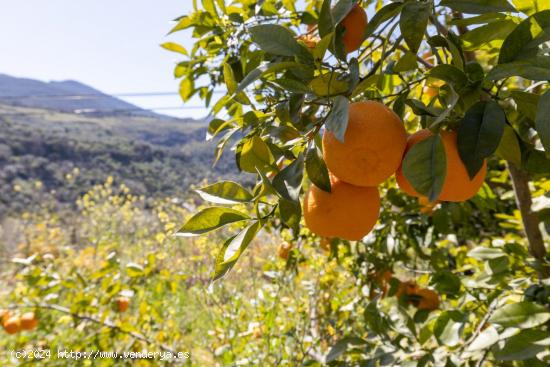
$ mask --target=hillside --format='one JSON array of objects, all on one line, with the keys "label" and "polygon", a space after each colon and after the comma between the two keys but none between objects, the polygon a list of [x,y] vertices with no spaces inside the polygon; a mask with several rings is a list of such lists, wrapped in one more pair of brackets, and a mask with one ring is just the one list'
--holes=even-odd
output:
[{"label": "hillside", "polygon": [[34,108],[0,104],[0,218],[8,213],[35,209],[44,202],[51,202],[50,197],[60,204],[74,203],[76,198],[87,191],[92,185],[103,182],[111,175],[117,182],[125,182],[134,193],[155,197],[162,196],[180,196],[185,194],[191,184],[199,183],[202,179],[215,180],[222,176],[231,178],[237,173],[232,159],[227,155],[212,169],[212,147],[204,140],[207,125],[202,121],[117,114],[97,116],[83,115],[40,108]]},{"label": "hillside", "polygon": [[89,86],[73,80],[44,82],[26,78],[18,78],[0,73],[0,103],[11,105],[46,109],[65,112],[84,112],[98,114],[136,115],[153,117],[158,115],[150,111],[141,109],[136,106],[111,96]]}]

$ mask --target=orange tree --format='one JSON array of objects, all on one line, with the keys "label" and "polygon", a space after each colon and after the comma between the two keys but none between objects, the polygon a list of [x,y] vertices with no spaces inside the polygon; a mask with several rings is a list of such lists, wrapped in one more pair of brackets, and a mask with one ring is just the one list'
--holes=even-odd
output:
[{"label": "orange tree", "polygon": [[[252,189],[227,180],[197,190],[203,199],[214,204],[191,217],[178,232],[182,236],[197,236],[233,223],[242,227],[220,245],[211,279],[218,280],[228,274],[260,231],[278,230],[294,240],[294,248],[286,259],[290,269],[303,260],[301,248],[330,244],[331,256],[352,265],[346,267],[358,290],[354,301],[323,316],[341,340],[323,350],[323,335],[313,332],[305,363],[317,364],[386,365],[546,365],[550,359],[549,261],[545,246],[550,165],[550,60],[548,42],[550,31],[550,2],[539,0],[405,0],[401,1],[313,0],[233,0],[194,0],[194,12],[178,18],[171,33],[190,29],[195,40],[192,50],[170,41],[162,46],[185,57],[174,70],[184,102],[197,94],[211,110],[207,139],[216,141],[215,159],[231,151],[240,170],[257,179]],[[225,92],[219,99],[213,99],[219,89]],[[380,215],[373,230],[373,216]],[[397,184],[391,176],[397,171]]]}]

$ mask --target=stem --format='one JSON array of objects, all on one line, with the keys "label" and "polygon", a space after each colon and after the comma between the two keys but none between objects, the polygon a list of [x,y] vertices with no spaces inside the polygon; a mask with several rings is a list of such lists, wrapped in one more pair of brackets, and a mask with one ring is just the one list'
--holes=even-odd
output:
[{"label": "stem", "polygon": [[517,206],[520,211],[526,236],[528,240],[530,254],[538,260],[543,261],[546,255],[546,251],[542,235],[539,226],[539,220],[536,214],[531,210],[532,202],[531,194],[528,183],[529,183],[529,175],[525,172],[517,168],[513,164],[509,163],[507,165],[512,181],[516,199]]}]

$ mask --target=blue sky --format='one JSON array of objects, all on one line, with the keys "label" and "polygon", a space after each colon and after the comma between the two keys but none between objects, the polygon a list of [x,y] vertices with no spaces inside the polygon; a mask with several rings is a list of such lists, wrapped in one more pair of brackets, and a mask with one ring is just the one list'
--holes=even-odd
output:
[{"label": "blue sky", "polygon": [[[192,8],[192,0],[0,0],[0,73],[48,81],[72,79],[77,80],[110,94],[149,92],[177,92],[178,86],[172,75],[173,66],[179,59],[178,55],[162,49],[158,45],[169,40],[190,46],[192,39],[185,31],[166,38],[166,34],[172,26],[171,20],[180,15],[187,14]],[[144,108],[182,106],[178,95],[157,97],[123,98]],[[208,114],[205,109],[159,111],[159,112],[199,118]],[[187,106],[201,106],[201,100],[191,100]]]}]

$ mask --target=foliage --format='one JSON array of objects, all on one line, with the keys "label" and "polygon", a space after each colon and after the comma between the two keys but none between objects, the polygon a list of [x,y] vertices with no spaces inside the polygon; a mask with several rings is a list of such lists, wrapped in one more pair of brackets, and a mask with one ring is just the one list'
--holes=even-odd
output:
[{"label": "foliage", "polygon": [[[544,2],[531,0],[458,1],[361,1],[373,15],[365,32],[365,41],[357,53],[345,54],[342,45],[343,30],[341,23],[354,4],[353,0],[295,1],[204,0],[194,3],[195,12],[178,18],[172,33],[190,28],[195,41],[193,49],[176,48],[185,58],[176,67],[174,76],[181,78],[180,93],[184,101],[198,94],[216,117],[210,124],[209,134],[218,140],[216,151],[218,158],[236,135],[240,136],[232,147],[239,169],[257,177],[253,189],[238,188],[248,205],[238,204],[242,226],[228,239],[220,243],[213,279],[224,277],[242,256],[258,229],[281,231],[298,243],[315,243],[315,238],[300,225],[302,193],[311,182],[328,190],[330,185],[322,159],[303,159],[308,153],[320,149],[320,136],[325,128],[343,139],[350,101],[380,100],[399,115],[410,132],[427,127],[435,136],[407,152],[405,175],[415,188],[435,203],[440,193],[445,157],[439,138],[441,130],[458,131],[458,151],[472,178],[488,159],[489,169],[487,183],[473,200],[461,204],[443,203],[431,214],[418,214],[419,205],[398,193],[391,179],[380,188],[387,201],[375,231],[360,243],[338,243],[349,250],[344,258],[353,264],[351,272],[358,291],[372,283],[373,275],[387,269],[408,269],[407,276],[436,289],[443,299],[441,310],[429,314],[398,306],[382,296],[374,299],[359,295],[345,310],[351,312],[336,327],[343,337],[328,354],[312,355],[309,363],[388,364],[398,361],[411,365],[464,365],[510,362],[522,366],[548,363],[548,301],[527,295],[548,286],[548,258],[531,256],[522,233],[521,218],[515,208],[506,164],[516,165],[522,172],[533,175],[532,186],[543,189],[535,196],[547,193],[550,160],[546,156],[548,126],[547,101],[550,60],[547,43],[550,21],[550,10]],[[203,228],[193,223],[194,233],[206,232],[234,222],[234,215],[220,216],[217,208],[215,218],[202,218]],[[233,199],[225,194],[205,197],[218,205]],[[227,95],[212,101],[214,87],[225,86]],[[322,345],[322,337],[312,333],[313,345]],[[187,235],[188,222],[181,232]]]}]

